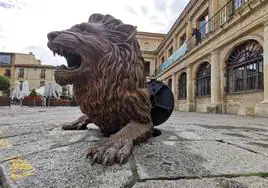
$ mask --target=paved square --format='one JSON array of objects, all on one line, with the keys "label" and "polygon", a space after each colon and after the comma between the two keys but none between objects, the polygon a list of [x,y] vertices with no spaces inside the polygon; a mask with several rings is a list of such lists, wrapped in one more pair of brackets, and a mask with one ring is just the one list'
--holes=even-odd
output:
[{"label": "paved square", "polygon": [[0,108],[0,174],[1,178],[0,187],[83,187],[194,187],[253,187],[268,187],[268,118],[262,118],[220,114],[209,114],[174,112],[169,120],[164,124],[158,127],[162,134],[136,147],[127,164],[108,167],[96,164],[92,166],[89,159],[84,158],[91,143],[101,139],[102,135],[94,125],[89,125],[89,129],[84,131],[61,131],[61,124],[73,120],[81,115],[79,108],[75,107],[33,108],[13,106],[10,108]]}]

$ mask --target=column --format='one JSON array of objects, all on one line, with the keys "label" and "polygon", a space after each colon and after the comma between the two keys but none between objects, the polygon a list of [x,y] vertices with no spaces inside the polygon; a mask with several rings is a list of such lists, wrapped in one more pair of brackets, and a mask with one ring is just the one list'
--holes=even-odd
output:
[{"label": "column", "polygon": [[193,85],[192,72],[192,68],[193,67],[189,66],[187,68],[187,111],[189,112],[193,112],[194,110],[193,94]]},{"label": "column", "polygon": [[176,87],[176,83],[177,85],[176,80],[177,82],[176,77],[176,73],[173,73],[172,76],[172,90],[174,97],[175,100],[176,98],[177,92]]},{"label": "column", "polygon": [[194,37],[191,39],[193,33],[192,22],[191,18],[190,18],[187,23],[186,30],[186,34],[187,48],[189,52],[195,45],[195,37]]},{"label": "column", "polygon": [[176,34],[173,38],[173,53],[177,50],[178,46],[177,42],[177,38],[178,38]]},{"label": "column", "polygon": [[208,30],[213,31],[214,31],[216,27],[217,29],[220,24],[220,19],[221,21],[220,17],[217,16],[217,18],[213,18],[212,17],[215,15],[219,9],[219,0],[210,0],[209,11],[209,18],[210,18],[212,18],[211,21],[210,24],[210,29]]},{"label": "column", "polygon": [[150,75],[151,73],[151,76],[155,77],[156,76],[155,73],[157,68],[158,68],[157,64],[157,60],[156,55],[153,59],[152,63],[152,67],[150,68],[151,70]]},{"label": "column", "polygon": [[165,47],[164,50],[165,48],[164,54],[165,58],[165,62],[168,58],[168,47],[166,45]]},{"label": "column", "polygon": [[264,51],[263,55],[264,61],[264,100],[267,104],[268,102],[268,22],[266,22],[264,29],[264,47],[263,45]]},{"label": "column", "polygon": [[211,104],[217,105],[220,104],[220,66],[219,51],[215,51],[211,53]]},{"label": "column", "polygon": [[216,12],[217,14],[217,12],[219,9],[219,0],[210,0],[210,5],[209,9],[210,19]]},{"label": "column", "polygon": [[186,30],[186,40],[189,40],[192,36],[192,21],[190,20],[188,20]]},{"label": "column", "polygon": [[264,52],[263,53],[264,69],[264,99],[261,103],[256,105],[255,108],[255,115],[259,116],[268,117],[268,20],[264,25],[264,39],[263,48]]},{"label": "column", "polygon": [[11,60],[10,58],[11,64],[11,81],[10,85],[11,83],[11,88],[14,88],[15,84],[15,80],[16,76],[15,68],[14,64],[15,66],[15,54],[14,54],[12,55],[11,56]]}]

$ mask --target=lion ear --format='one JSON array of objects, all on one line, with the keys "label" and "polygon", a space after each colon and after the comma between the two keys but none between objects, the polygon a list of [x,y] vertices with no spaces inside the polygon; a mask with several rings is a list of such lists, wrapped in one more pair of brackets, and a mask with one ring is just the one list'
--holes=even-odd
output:
[{"label": "lion ear", "polygon": [[89,17],[88,22],[94,22],[92,23],[97,22],[98,22],[102,20],[104,16],[105,15],[99,14],[95,13],[97,14],[93,14]]},{"label": "lion ear", "polygon": [[123,24],[118,26],[117,25],[116,30],[117,30],[121,32],[125,33],[129,35],[129,38],[132,38],[136,33],[136,28],[134,26],[126,24]]}]

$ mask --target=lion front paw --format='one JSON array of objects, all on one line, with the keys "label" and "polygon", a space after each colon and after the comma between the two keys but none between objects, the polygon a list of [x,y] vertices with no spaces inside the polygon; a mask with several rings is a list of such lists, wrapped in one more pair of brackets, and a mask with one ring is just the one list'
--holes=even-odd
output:
[{"label": "lion front paw", "polygon": [[89,124],[90,122],[90,121],[86,115],[82,115],[82,116],[78,118],[78,119],[71,123],[66,123],[62,125],[62,129],[65,130],[83,130],[87,129],[88,122]]},{"label": "lion front paw", "polygon": [[133,143],[132,140],[126,139],[116,139],[114,140],[109,138],[107,139],[99,142],[92,146],[89,150],[87,155],[87,159],[89,156],[92,160],[92,165],[96,162],[107,166],[112,165],[115,163],[123,164],[123,163],[127,162],[128,157],[130,154],[133,147]]},{"label": "lion front paw", "polygon": [[62,125],[62,129],[65,130],[86,130],[87,128],[87,123],[82,122],[78,122],[76,123],[66,123]]}]

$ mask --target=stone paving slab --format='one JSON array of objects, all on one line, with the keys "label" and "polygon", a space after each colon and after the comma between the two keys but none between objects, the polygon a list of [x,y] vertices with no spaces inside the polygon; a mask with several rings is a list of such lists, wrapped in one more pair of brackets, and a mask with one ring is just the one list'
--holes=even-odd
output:
[{"label": "stone paving slab", "polygon": [[201,165],[210,171],[212,175],[231,174],[249,174],[252,172],[268,172],[268,157],[257,153],[252,152],[236,146],[225,143],[210,141],[208,142],[204,141],[199,142],[190,142],[192,143],[186,147],[193,153],[200,156],[205,159]]},{"label": "stone paving slab", "polygon": [[240,139],[242,140],[224,140],[224,142],[237,146],[238,146],[242,148],[247,149],[253,152],[259,153],[263,155],[268,156],[268,142],[263,140],[244,140]]},{"label": "stone paving slab", "polygon": [[185,141],[162,141],[160,142],[152,142],[145,144],[141,147],[137,147],[134,151],[135,157],[137,164],[137,170],[141,180],[146,179],[171,178],[188,177],[211,176],[216,176],[230,174],[247,174],[253,172],[268,172],[268,157],[248,151],[238,147],[223,143],[212,141],[193,141],[189,142]]},{"label": "stone paving slab", "polygon": [[56,130],[53,130],[45,133],[43,132],[34,133],[17,136],[10,137],[3,139],[2,140],[1,138],[2,142],[8,143],[6,147],[1,147],[5,149],[0,149],[0,155],[1,157],[0,162],[16,156],[20,156],[43,151],[49,149],[63,146],[78,142],[86,138],[87,137],[91,138],[88,131],[65,131],[64,133],[59,129],[61,128],[56,128]]},{"label": "stone paving slab", "polygon": [[85,159],[85,151],[87,151],[88,143],[79,143],[77,144],[57,148],[35,154],[27,155],[20,159],[29,165],[29,167],[24,169],[20,169],[21,164],[12,164],[19,161],[7,161],[2,164],[3,173],[6,178],[6,184],[12,187],[29,187],[33,188],[48,187],[59,187],[57,188],[68,187],[86,188],[91,187],[119,187],[127,183],[131,178],[132,174],[128,164],[122,166],[116,165],[107,168],[100,165],[91,165],[89,159]]},{"label": "stone paving slab", "polygon": [[91,166],[90,160],[86,159],[85,155],[91,143],[101,139],[103,134],[91,123],[86,131],[61,131],[61,124],[72,121],[82,115],[78,107],[32,108],[12,106],[11,108],[0,108],[0,182],[6,179],[4,187],[79,187],[190,187],[240,187],[267,187],[268,167],[267,149],[268,133],[268,118],[246,117],[222,114],[207,114],[174,112],[167,122],[157,127],[161,131],[161,135],[153,138],[135,148],[127,164],[120,166],[104,167],[100,165]]},{"label": "stone paving slab", "polygon": [[132,187],[134,188],[164,188],[162,187],[169,188],[217,188],[264,188],[268,187],[268,179],[267,179],[260,177],[249,177],[229,178],[225,178],[222,177],[218,178],[212,178],[190,179],[185,179],[172,181],[164,180],[149,180],[145,182],[141,182],[137,183]]}]

